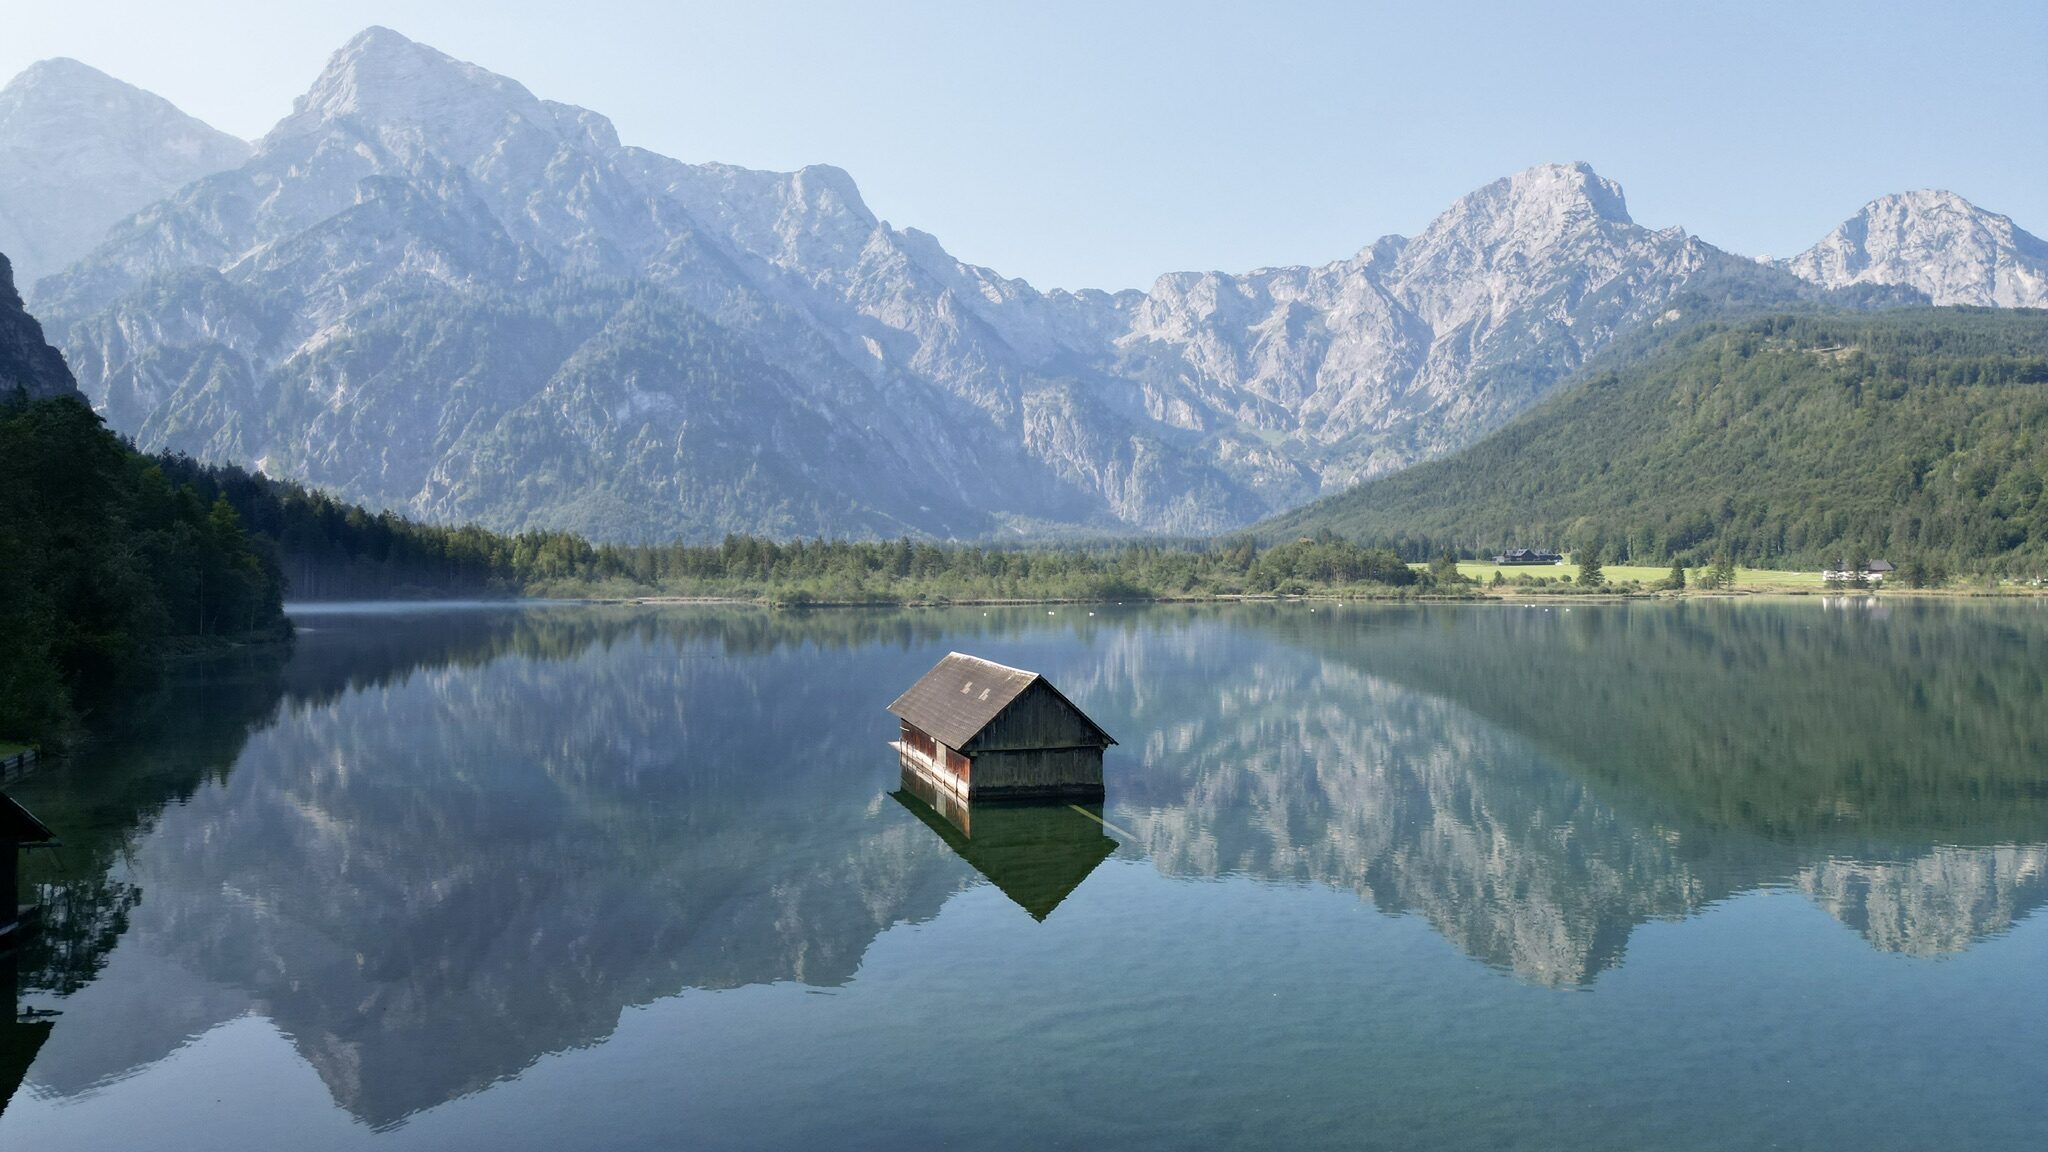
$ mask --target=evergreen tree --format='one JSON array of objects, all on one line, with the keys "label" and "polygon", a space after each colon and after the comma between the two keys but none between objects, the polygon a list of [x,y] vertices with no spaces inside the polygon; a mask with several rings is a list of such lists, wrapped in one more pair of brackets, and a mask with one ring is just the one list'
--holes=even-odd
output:
[{"label": "evergreen tree", "polygon": [[281,573],[267,548],[252,542],[227,497],[168,481],[165,471],[105,428],[100,417],[74,398],[0,401],[0,575],[9,585],[0,600],[0,735],[33,740],[55,736],[75,713],[122,688],[169,642],[283,628]]},{"label": "evergreen tree", "polygon": [[1732,555],[1725,549],[1717,554],[1712,571],[1714,587],[1724,589],[1732,588],[1736,581],[1736,566]]},{"label": "evergreen tree", "polygon": [[1596,547],[1584,550],[1580,555],[1578,563],[1578,574],[1577,583],[1582,587],[1599,587],[1605,583],[1603,566],[1600,557],[1600,550]]},{"label": "evergreen tree", "polygon": [[1899,575],[1909,588],[1921,589],[1938,587],[1946,581],[1946,575],[1938,564],[1921,554],[1915,553],[1907,556],[1900,564]]},{"label": "evergreen tree", "polygon": [[1670,590],[1684,590],[1687,584],[1686,572],[1682,560],[1674,559],[1670,573],[1665,582],[1665,587]]}]

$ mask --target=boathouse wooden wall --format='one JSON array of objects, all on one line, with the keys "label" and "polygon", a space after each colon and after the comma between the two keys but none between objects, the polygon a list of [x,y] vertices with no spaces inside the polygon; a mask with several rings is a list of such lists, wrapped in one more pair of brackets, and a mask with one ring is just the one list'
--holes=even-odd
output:
[{"label": "boathouse wooden wall", "polygon": [[1042,681],[1033,683],[961,749],[974,756],[978,763],[988,752],[1023,749],[1042,750],[1092,747],[1099,750],[1108,743],[1108,739],[1071,705]]},{"label": "boathouse wooden wall", "polygon": [[900,736],[906,757],[920,759],[930,768],[951,777],[949,784],[964,796],[969,789],[972,772],[972,760],[906,720],[900,722]]},{"label": "boathouse wooden wall", "polygon": [[1041,748],[978,752],[974,757],[971,796],[996,795],[1020,798],[1045,797],[1099,800],[1103,798],[1103,750],[1099,747]]}]

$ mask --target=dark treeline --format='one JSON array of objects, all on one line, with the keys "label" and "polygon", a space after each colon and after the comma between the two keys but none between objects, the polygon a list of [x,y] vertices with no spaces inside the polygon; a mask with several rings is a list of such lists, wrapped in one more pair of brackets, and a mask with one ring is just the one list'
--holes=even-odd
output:
[{"label": "dark treeline", "polygon": [[1326,534],[1265,549],[1249,539],[1002,547],[913,541],[779,540],[731,534],[718,544],[597,545],[574,533],[551,531],[500,533],[472,525],[450,527],[418,523],[388,512],[375,513],[292,483],[174,455],[159,462],[166,475],[206,500],[223,499],[249,529],[276,544],[290,597],[303,600],[476,595],[666,595],[769,598],[788,603],[895,603],[924,599],[1100,599],[1284,593],[1367,585],[1401,588],[1432,583],[1429,573],[1416,573],[1392,549],[1361,546]]},{"label": "dark treeline", "polygon": [[1265,548],[1247,540],[1012,548],[891,541],[778,541],[739,535],[709,545],[598,546],[573,533],[433,526],[363,509],[292,483],[180,456],[147,457],[110,431],[90,409],[72,398],[29,402],[17,397],[0,405],[0,690],[0,738],[49,739],[141,674],[154,656],[238,637],[285,634],[282,600],[493,595],[659,595],[763,598],[785,603],[901,603],[969,599],[1130,599],[1339,590],[1404,590],[1436,583],[1388,549],[1364,547],[1328,536]]},{"label": "dark treeline", "polygon": [[235,466],[205,464],[182,455],[159,457],[159,465],[176,484],[189,486],[205,500],[224,499],[249,530],[274,543],[289,596],[295,599],[324,600],[520,593],[540,573],[566,574],[581,570],[595,550],[580,536],[556,532],[497,533],[476,526],[446,527],[421,524],[388,512],[374,512],[291,482],[268,478]]},{"label": "dark treeline", "polygon": [[1327,537],[1262,548],[1252,541],[1108,544],[1089,546],[1007,548],[911,541],[775,541],[733,535],[718,545],[593,549],[579,570],[561,577],[541,572],[534,586],[544,591],[556,580],[565,588],[653,588],[681,593],[770,596],[784,602],[895,602],[920,599],[1101,599],[1292,593],[1360,586],[1399,588],[1431,583],[1428,574],[1415,572],[1394,552]]},{"label": "dark treeline", "polygon": [[17,398],[0,401],[0,737],[37,739],[57,732],[128,683],[152,654],[222,638],[283,632],[282,575],[273,545],[247,531],[231,503],[181,480],[107,430],[97,415],[75,399],[27,401]]}]

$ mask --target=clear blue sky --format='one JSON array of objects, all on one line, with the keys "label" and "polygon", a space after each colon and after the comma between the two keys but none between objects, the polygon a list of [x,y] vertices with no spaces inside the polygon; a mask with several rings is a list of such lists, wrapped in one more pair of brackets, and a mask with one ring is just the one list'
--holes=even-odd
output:
[{"label": "clear blue sky", "polygon": [[1320,262],[1349,254],[1385,232],[1413,233],[1458,194],[1537,161],[1584,159],[1625,187],[1635,219],[1652,227],[1676,224],[1735,252],[1786,255],[1805,247],[1877,194],[1946,186],[2040,234],[2048,226],[2048,3],[1522,3],[1478,4],[1029,2],[672,4],[641,0],[449,0],[441,3],[319,0],[23,0],[9,6],[0,77],[45,56],[70,55],[162,95],[222,129],[254,138],[282,116],[340,42],[376,22],[520,80],[538,94],[608,114],[626,140],[682,158],[784,169],[821,161],[849,169],[879,215],[936,233],[957,255],[1047,287],[1141,287],[1163,271]]}]

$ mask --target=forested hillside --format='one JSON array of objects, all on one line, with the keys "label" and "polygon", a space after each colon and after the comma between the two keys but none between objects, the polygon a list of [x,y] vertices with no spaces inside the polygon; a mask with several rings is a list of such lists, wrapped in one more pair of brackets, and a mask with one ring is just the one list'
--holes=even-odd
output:
[{"label": "forested hillside", "polygon": [[116,438],[81,400],[66,398],[26,401],[18,391],[12,399],[0,397],[0,737],[43,739],[114,694],[151,656],[211,638],[283,632],[282,580],[272,547],[248,534],[230,503],[173,480],[162,467]]},{"label": "forested hillside", "polygon": [[1391,551],[1328,538],[1261,549],[1249,540],[1103,543],[1084,546],[941,545],[926,541],[777,540],[731,534],[718,544],[598,545],[572,533],[533,531],[504,535],[472,525],[450,527],[418,523],[389,513],[374,513],[297,485],[179,456],[158,461],[168,475],[208,500],[219,498],[255,533],[276,545],[292,597],[307,600],[441,596],[703,596],[769,599],[781,603],[881,603],[975,599],[1130,599],[1420,587],[1443,594],[1436,574],[1416,571]]},{"label": "forested hillside", "polygon": [[1426,554],[1445,547],[1478,555],[1509,545],[1598,548],[1614,560],[1700,563],[1724,550],[1750,565],[1816,567],[1852,556],[1917,556],[1958,569],[2038,574],[2048,562],[2048,311],[1914,309],[1881,313],[1798,315],[1701,324],[1594,364],[1558,396],[1481,442],[1453,456],[1369,483],[1260,525],[1258,535],[1277,539],[1324,531]]}]

